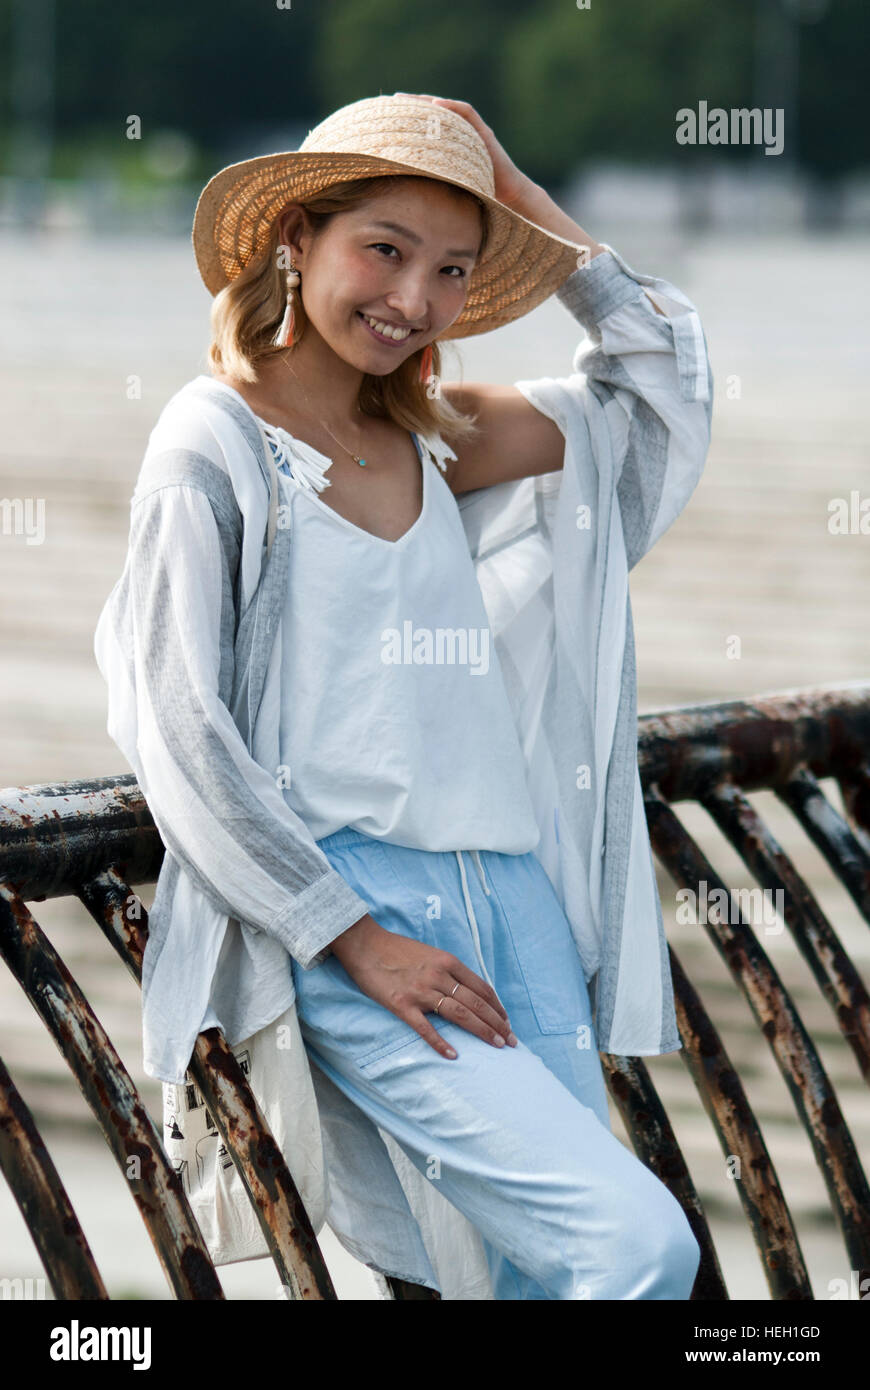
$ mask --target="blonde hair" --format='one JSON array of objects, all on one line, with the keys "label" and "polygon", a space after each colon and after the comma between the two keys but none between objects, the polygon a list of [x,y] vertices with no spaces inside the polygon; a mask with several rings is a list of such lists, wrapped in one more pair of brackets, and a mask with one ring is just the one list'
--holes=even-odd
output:
[{"label": "blonde hair", "polygon": [[[275,218],[267,244],[214,299],[211,311],[211,340],[207,361],[212,375],[221,372],[253,384],[258,380],[257,363],[275,354],[294,350],[304,333],[307,320],[299,292],[294,297],[294,349],[275,347],[272,341],[281,322],[286,304],[285,272],[279,261],[280,219]],[[419,381],[422,348],[387,375],[364,374],[359,393],[361,411],[373,417],[391,419],[403,428],[425,434],[448,432],[457,442],[477,434],[476,416],[463,414],[442,397],[437,389],[441,371],[441,345],[433,340],[431,374],[435,377],[436,395],[429,396],[429,383]],[[315,228],[320,230],[334,213],[348,210],[391,188],[398,179],[417,176],[385,175],[340,183],[309,199],[297,200],[307,211]],[[473,198],[484,213],[481,255],[489,233],[487,208],[472,194],[456,189],[458,195]]]}]

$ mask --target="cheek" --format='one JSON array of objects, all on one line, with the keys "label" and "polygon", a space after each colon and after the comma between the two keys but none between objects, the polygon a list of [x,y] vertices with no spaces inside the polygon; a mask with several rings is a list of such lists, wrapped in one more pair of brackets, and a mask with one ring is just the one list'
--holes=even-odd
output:
[{"label": "cheek", "polygon": [[367,283],[377,276],[377,263],[363,250],[347,249],[331,260],[327,270],[329,282],[338,289],[349,291]]},{"label": "cheek", "polygon": [[322,289],[323,301],[338,318],[345,318],[359,307],[369,302],[382,292],[383,286],[375,268],[361,256],[350,253],[331,263]]},{"label": "cheek", "polygon": [[460,315],[465,306],[468,296],[468,282],[460,280],[456,285],[450,284],[438,297],[437,305],[439,316],[451,322]]}]

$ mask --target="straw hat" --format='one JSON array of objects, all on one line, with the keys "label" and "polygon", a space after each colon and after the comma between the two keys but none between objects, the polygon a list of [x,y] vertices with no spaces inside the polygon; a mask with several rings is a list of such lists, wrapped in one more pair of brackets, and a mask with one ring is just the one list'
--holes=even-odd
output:
[{"label": "straw hat", "polygon": [[447,181],[476,195],[488,209],[490,227],[487,246],[471,275],[469,293],[461,315],[439,336],[448,340],[483,333],[521,317],[549,296],[577,268],[580,247],[535,225],[494,198],[494,171],[486,144],[471,124],[453,111],[413,96],[386,95],[359,100],[334,112],[307,134],[298,151],[265,155],[228,166],[213,177],[201,193],[195,211],[192,238],[198,268],[209,291],[216,295],[267,244],[274,220],[289,202],[305,199],[340,181],[387,174],[423,175]]}]

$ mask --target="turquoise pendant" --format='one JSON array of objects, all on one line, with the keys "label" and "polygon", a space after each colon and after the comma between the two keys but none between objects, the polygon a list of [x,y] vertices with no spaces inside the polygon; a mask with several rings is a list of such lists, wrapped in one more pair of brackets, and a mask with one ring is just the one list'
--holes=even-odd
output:
[{"label": "turquoise pendant", "polygon": [[360,466],[366,466],[366,460],[361,458],[358,461],[358,462]]}]

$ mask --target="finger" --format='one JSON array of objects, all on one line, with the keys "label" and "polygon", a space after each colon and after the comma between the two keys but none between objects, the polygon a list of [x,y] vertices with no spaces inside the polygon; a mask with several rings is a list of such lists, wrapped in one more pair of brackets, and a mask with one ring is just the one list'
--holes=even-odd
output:
[{"label": "finger", "polygon": [[420,99],[427,100],[444,104],[455,107],[463,108],[466,111],[472,112],[474,110],[469,103],[464,101],[436,96],[432,94],[424,94],[420,93],[414,94],[398,92],[393,95],[413,95]]},{"label": "finger", "polygon": [[462,962],[459,958],[454,957],[446,965],[447,972],[480,997],[507,1020],[508,1016],[494,989],[479,976]]},{"label": "finger", "polygon": [[432,100],[453,107],[471,123],[481,130],[491,134],[491,129],[472,105],[466,101],[433,96]]},{"label": "finger", "polygon": [[415,1010],[409,1014],[406,1020],[431,1047],[442,1056],[452,1060],[458,1056],[455,1050],[429,1022],[422,1010]]},{"label": "finger", "polygon": [[458,996],[439,997],[428,1006],[432,1012],[438,1003],[438,1015],[461,1027],[487,1043],[498,1048],[504,1047],[510,1030],[508,1025],[481,1000],[477,1000],[478,1008],[472,1008],[461,1002]]},{"label": "finger", "polygon": [[[445,983],[439,982],[432,987],[440,990],[446,1002],[440,1006],[438,1012],[446,1017],[446,1003],[448,999],[452,999],[477,1015],[490,1032],[499,1032],[506,1041],[515,1040],[508,1016],[498,1012],[478,994],[457,980],[448,978]],[[450,1013],[451,1021],[458,1021]]]},{"label": "finger", "polygon": [[[500,1015],[478,995],[461,986],[452,996],[453,1002],[463,1007],[478,1018],[489,1034],[498,1033],[507,1042],[513,1046],[517,1044],[509,1019]],[[461,1022],[460,1018],[454,1018],[451,1013],[451,1021]],[[444,1005],[439,1012],[444,1013]]]}]

